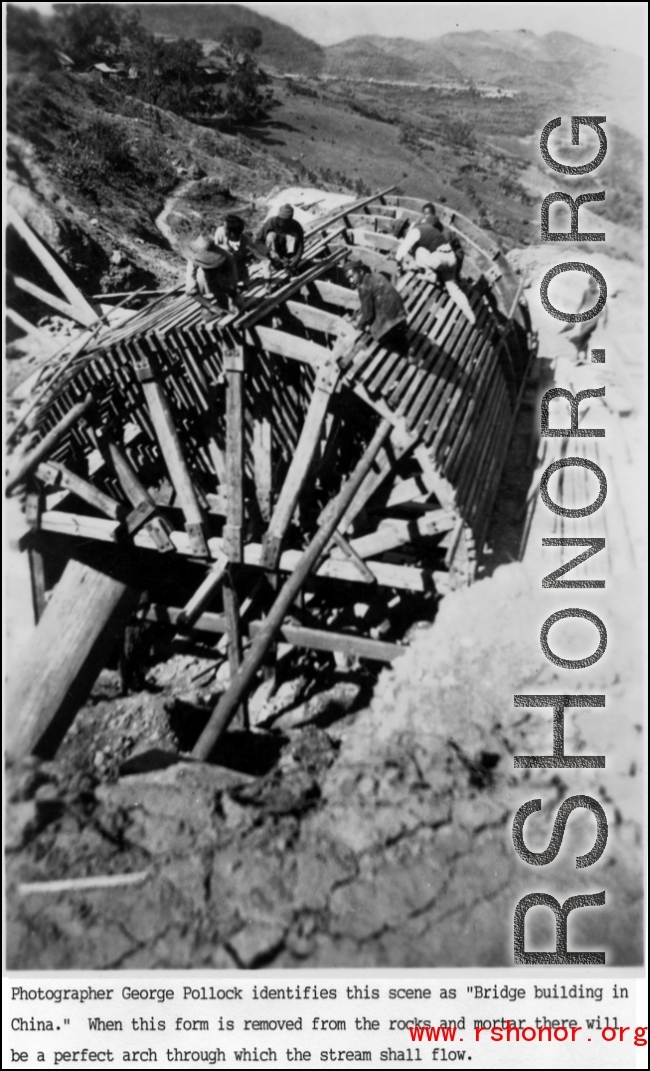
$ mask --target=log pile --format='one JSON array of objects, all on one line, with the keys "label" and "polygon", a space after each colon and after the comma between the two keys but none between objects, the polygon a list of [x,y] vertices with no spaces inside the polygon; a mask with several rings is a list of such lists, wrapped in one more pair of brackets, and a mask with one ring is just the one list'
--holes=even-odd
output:
[{"label": "log pile", "polygon": [[[207,759],[233,717],[246,718],[246,699],[257,673],[267,668],[277,642],[386,662],[398,656],[401,646],[366,636],[348,612],[351,602],[385,606],[413,595],[436,598],[475,575],[534,345],[519,284],[496,245],[469,221],[439,205],[440,220],[456,232],[464,249],[463,284],[477,320],[472,326],[446,293],[413,271],[397,276],[392,233],[396,218],[417,218],[422,203],[385,191],[322,219],[309,231],[299,276],[267,282],[252,269],[243,311],[229,314],[192,295],[165,293],[121,324],[108,323],[79,301],[77,314],[85,329],[80,343],[53,361],[28,406],[31,438],[9,475],[8,492],[27,488],[28,538],[37,625],[26,667],[17,667],[7,700],[10,754],[52,753],[97,673],[99,646],[146,590],[148,606],[139,615],[182,631],[224,632],[227,636],[232,679],[194,753]],[[357,307],[357,295],[346,286],[342,265],[349,252],[394,279],[408,311],[412,358],[408,360],[353,330],[346,316]],[[39,655],[46,640],[52,649],[46,661]],[[326,628],[319,612],[342,627]]]}]

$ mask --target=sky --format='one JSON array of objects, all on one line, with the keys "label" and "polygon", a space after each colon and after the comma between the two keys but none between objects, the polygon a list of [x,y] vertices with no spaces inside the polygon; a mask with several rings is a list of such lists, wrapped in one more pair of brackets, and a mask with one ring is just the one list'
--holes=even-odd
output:
[{"label": "sky", "polygon": [[[563,30],[600,45],[643,55],[647,52],[647,6],[645,2],[614,3],[597,2],[535,3],[377,3],[373,1],[361,3],[306,3],[250,2],[243,5],[285,24],[323,45],[333,44],[354,36],[369,34],[425,40],[450,32],[528,29],[539,35],[554,30]],[[18,6],[39,8],[47,12],[52,9],[52,3],[22,3]]]}]

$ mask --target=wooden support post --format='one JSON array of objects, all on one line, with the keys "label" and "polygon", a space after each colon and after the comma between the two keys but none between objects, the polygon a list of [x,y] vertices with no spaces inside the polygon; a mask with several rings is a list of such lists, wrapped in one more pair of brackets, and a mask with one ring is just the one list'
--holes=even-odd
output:
[{"label": "wooden support post", "polygon": [[272,416],[273,412],[272,399],[269,392],[263,391],[257,400],[253,414],[253,455],[255,490],[256,498],[262,520],[268,524],[271,518],[273,505],[273,485]]},{"label": "wooden support post", "polygon": [[301,493],[312,465],[316,451],[320,444],[321,435],[331,398],[340,377],[340,372],[336,362],[332,361],[321,367],[317,373],[312,396],[296,450],[277,502],[269,527],[263,539],[263,564],[265,568],[275,569],[282,549],[282,543],[288,529]]},{"label": "wooden support post", "polygon": [[206,577],[195,593],[177,617],[179,626],[190,627],[212,599],[222,582],[226,572],[228,561],[225,555],[220,555],[211,567]]},{"label": "wooden support post", "polygon": [[[240,668],[243,654],[240,606],[232,571],[227,570],[224,578],[223,591],[223,604],[228,636],[228,656],[231,676],[231,680],[234,680]],[[250,727],[248,707],[245,696],[234,716],[235,722],[245,729]]]},{"label": "wooden support post", "polygon": [[223,355],[226,378],[226,456],[227,494],[227,522],[223,530],[224,549],[230,561],[241,562],[243,554],[244,494],[244,372],[245,362],[244,345],[237,344],[231,348],[225,350]]},{"label": "wooden support post", "polygon": [[185,518],[185,528],[189,538],[193,556],[209,557],[203,526],[204,520],[192,479],[184,457],[181,443],[174,422],[171,410],[163,389],[157,378],[152,359],[144,350],[142,344],[134,340],[133,345],[140,356],[135,371],[141,384],[149,412],[163,457]]},{"label": "wooden support post", "polygon": [[46,591],[44,558],[40,547],[39,538],[40,523],[43,504],[41,492],[31,492],[27,495],[25,507],[25,518],[32,530],[27,546],[30,575],[33,611],[35,624],[37,624],[42,616],[46,605]]},{"label": "wooden support post", "polygon": [[85,700],[115,641],[137,601],[138,592],[124,582],[72,559],[60,579],[26,650],[9,677],[6,699],[7,723],[7,754],[13,760],[33,752],[47,758],[53,755],[79,708]]},{"label": "wooden support post", "polygon": [[346,510],[354,498],[371,467],[375,458],[391,431],[392,425],[387,421],[382,421],[354,471],[327,511],[327,515],[308,547],[302,555],[295,570],[283,586],[260,631],[229,688],[222,697],[192,752],[194,757],[204,761],[208,759],[217,741],[231,720],[235,712],[247,694],[268,649],[274,641],[286,614],[332,537]]},{"label": "wooden support post", "polygon": [[68,412],[59,422],[34,448],[29,454],[20,461],[15,470],[9,477],[6,486],[6,495],[10,494],[25,478],[32,471],[46,458],[54,447],[74,425],[93,405],[92,395],[88,394],[84,400],[71,408]]}]

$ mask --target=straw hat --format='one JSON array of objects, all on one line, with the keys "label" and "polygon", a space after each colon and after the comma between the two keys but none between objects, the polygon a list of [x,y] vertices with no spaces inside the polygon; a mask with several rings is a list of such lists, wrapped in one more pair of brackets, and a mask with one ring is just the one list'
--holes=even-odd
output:
[{"label": "straw hat", "polygon": [[190,260],[199,267],[206,269],[215,269],[224,265],[228,259],[227,253],[215,245],[212,240],[204,235],[200,235],[196,238],[181,245],[180,250],[183,256]]}]

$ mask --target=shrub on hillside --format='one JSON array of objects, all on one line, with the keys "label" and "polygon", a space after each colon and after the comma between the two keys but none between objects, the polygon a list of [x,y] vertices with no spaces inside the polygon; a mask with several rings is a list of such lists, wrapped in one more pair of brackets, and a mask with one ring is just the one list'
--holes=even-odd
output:
[{"label": "shrub on hillside", "polygon": [[98,201],[100,191],[113,183],[137,182],[159,193],[169,191],[176,182],[175,172],[165,157],[165,146],[163,140],[153,135],[140,136],[130,147],[120,127],[106,119],[98,118],[80,128],[77,135],[59,164],[59,171],[77,186],[80,192]]}]

